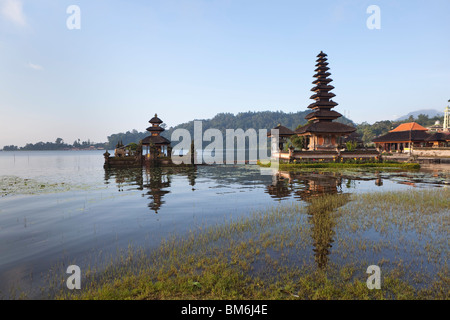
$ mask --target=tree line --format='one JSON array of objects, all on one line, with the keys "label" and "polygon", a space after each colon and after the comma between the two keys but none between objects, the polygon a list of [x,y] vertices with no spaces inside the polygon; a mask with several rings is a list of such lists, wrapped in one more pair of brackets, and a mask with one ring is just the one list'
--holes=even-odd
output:
[{"label": "tree line", "polygon": [[427,115],[421,114],[415,118],[411,116],[407,119],[399,121],[398,120],[394,121],[387,120],[375,122],[374,124],[369,124],[366,122],[357,125],[357,132],[360,137],[365,144],[371,143],[372,140],[378,136],[386,134],[390,131],[394,129],[402,123],[415,122],[419,124],[424,127],[429,127],[433,125],[438,121],[442,124],[444,120],[444,116],[436,116],[431,118]]},{"label": "tree line", "polygon": [[[301,111],[294,113],[287,113],[280,111],[264,111],[262,112],[243,112],[235,115],[231,113],[220,113],[211,119],[202,120],[202,127],[203,131],[212,128],[218,129],[224,133],[226,129],[235,129],[239,128],[246,130],[251,128],[258,129],[270,129],[280,124],[293,130],[308,123],[304,118],[311,111]],[[107,137],[107,142],[103,143],[94,143],[89,140],[80,142],[80,138],[71,144],[64,143],[63,139],[59,138],[53,143],[49,142],[39,142],[35,144],[29,143],[20,148],[13,145],[4,147],[3,151],[30,150],[61,150],[78,148],[85,149],[91,146],[113,150],[120,141],[125,145],[132,143],[137,143],[149,135],[149,132],[133,129],[124,133],[114,133]],[[357,128],[357,132],[364,143],[369,144],[376,137],[387,133],[402,123],[411,122],[415,122],[425,127],[432,126],[438,119],[442,124],[443,120],[443,116],[430,117],[421,113],[416,119],[412,115],[407,119],[399,121],[392,121],[388,120],[380,121],[370,124],[366,122],[357,125],[350,120],[344,117],[339,118],[337,121]],[[177,129],[185,129],[189,131],[192,137],[194,136],[194,120],[193,120],[167,129],[166,124],[160,125],[167,130],[160,134],[170,140],[173,131]]]},{"label": "tree line", "polygon": [[[251,128],[257,129],[265,129],[269,130],[275,127],[279,124],[294,130],[299,126],[308,123],[304,118],[311,111],[302,111],[294,113],[287,113],[280,111],[273,111],[253,112],[249,111],[236,114],[228,113],[219,113],[211,119],[201,119],[203,132],[211,128],[220,130],[225,135],[226,129],[242,129],[245,131]],[[149,135],[148,131],[140,132],[134,129],[125,133],[116,133],[108,137],[107,147],[112,150],[120,140],[125,145],[132,142],[138,142]],[[194,137],[194,120],[166,129],[161,135],[170,140],[174,130],[179,129],[187,129],[192,137]],[[350,125],[355,126],[354,122],[342,116],[338,121]],[[163,123],[162,127],[166,128]]]},{"label": "tree line", "polygon": [[50,151],[57,150],[85,149],[92,147],[97,148],[105,148],[106,143],[96,143],[92,142],[88,139],[87,141],[80,141],[80,139],[74,141],[73,144],[66,144],[62,138],[57,138],[55,142],[38,142],[34,144],[32,143],[27,143],[24,147],[19,147],[15,145],[9,145],[3,147],[3,151],[41,151],[46,150]]}]

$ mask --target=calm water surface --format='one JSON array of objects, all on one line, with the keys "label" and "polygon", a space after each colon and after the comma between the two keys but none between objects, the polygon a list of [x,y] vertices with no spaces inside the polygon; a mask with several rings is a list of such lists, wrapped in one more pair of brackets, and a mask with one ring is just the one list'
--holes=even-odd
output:
[{"label": "calm water surface", "polygon": [[219,223],[232,218],[248,215],[254,211],[287,202],[297,201],[306,202],[308,198],[326,193],[348,193],[442,187],[450,183],[450,165],[439,165],[423,167],[420,171],[381,170],[360,170],[333,172],[314,170],[299,173],[281,172],[263,176],[257,166],[200,166],[196,168],[129,169],[103,170],[103,151],[51,151],[45,152],[0,152],[0,290],[4,295],[12,285],[24,288],[37,287],[41,282],[41,274],[46,274],[56,263],[86,265],[90,258],[100,253],[111,254],[132,245],[150,248],[159,245],[162,239],[175,234],[182,235],[201,226]]}]

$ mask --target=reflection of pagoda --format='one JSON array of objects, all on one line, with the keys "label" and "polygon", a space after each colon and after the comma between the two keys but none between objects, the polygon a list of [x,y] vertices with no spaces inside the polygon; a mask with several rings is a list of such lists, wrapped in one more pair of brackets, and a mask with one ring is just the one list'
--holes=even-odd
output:
[{"label": "reflection of pagoda", "polygon": [[304,118],[308,120],[308,124],[300,128],[295,131],[298,135],[306,137],[309,141],[308,148],[310,151],[319,150],[337,150],[340,143],[340,137],[349,135],[357,129],[338,122],[332,122],[343,115],[331,109],[339,104],[330,99],[336,96],[330,92],[334,87],[328,83],[334,81],[329,78],[330,74],[326,54],[321,51],[318,57],[315,71],[318,72],[313,76],[317,79],[312,83],[316,86],[311,89],[315,94],[310,97],[316,101],[307,107],[313,111]]},{"label": "reflection of pagoda", "polygon": [[[266,187],[266,192],[270,194],[272,197],[282,199],[294,193],[296,198],[311,203],[308,207],[308,213],[311,226],[315,260],[319,269],[325,269],[328,263],[330,250],[334,241],[334,228],[335,224],[333,212],[350,200],[348,194],[341,194],[341,189],[342,177],[338,175],[322,173],[301,173],[285,172],[279,171],[273,178],[272,185]],[[334,202],[332,206],[320,205],[320,198],[330,194],[338,194],[339,200]],[[319,201],[319,205],[317,205],[316,201]]]},{"label": "reflection of pagoda", "polygon": [[194,191],[195,190],[194,187],[196,183],[197,174],[197,170],[195,166],[191,167],[188,167],[187,170],[187,177],[189,181],[190,186],[192,186],[192,190]]},{"label": "reflection of pagoda", "polygon": [[319,205],[315,204],[308,207],[309,220],[311,224],[312,237],[313,241],[315,260],[319,269],[326,269],[328,262],[331,248],[334,241],[333,237],[335,234],[334,228],[336,223],[335,220],[335,210],[349,201],[349,194],[337,194],[338,200],[333,201],[331,205],[323,204],[325,205],[320,205],[320,198],[316,198],[312,201],[319,201]]}]

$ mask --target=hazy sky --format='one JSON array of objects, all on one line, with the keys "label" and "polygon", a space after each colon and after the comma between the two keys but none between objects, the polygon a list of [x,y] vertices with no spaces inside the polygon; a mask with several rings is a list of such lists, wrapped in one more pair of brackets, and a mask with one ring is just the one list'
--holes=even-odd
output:
[{"label": "hazy sky", "polygon": [[[273,110],[289,112],[303,111],[309,106],[316,56],[322,50],[328,54],[337,104],[336,111],[346,114],[357,123],[391,119],[419,109],[435,109],[443,111],[450,98],[450,0],[369,1],[361,0],[300,1],[200,0],[155,1],[143,0],[0,0],[0,148],[8,144],[23,145],[27,142],[52,141],[59,137],[70,143],[79,138],[103,142],[109,134],[135,129],[142,131],[148,126],[148,120],[156,113],[170,126],[194,119],[212,118],[216,113]],[[81,8],[81,29],[68,30],[66,22],[70,15],[66,11],[71,4]],[[366,12],[369,5],[378,5],[381,13],[381,29],[369,29],[365,22],[372,15]]]}]

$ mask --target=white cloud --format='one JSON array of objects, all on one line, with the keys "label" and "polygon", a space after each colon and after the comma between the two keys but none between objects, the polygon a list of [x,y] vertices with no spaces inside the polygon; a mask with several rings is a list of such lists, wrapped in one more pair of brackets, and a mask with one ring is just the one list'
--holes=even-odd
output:
[{"label": "white cloud", "polygon": [[0,0],[0,4],[1,8],[0,8],[2,16],[11,21],[17,25],[21,26],[25,26],[27,24],[25,16],[23,10],[23,5],[21,0]]},{"label": "white cloud", "polygon": [[44,70],[44,68],[42,66],[29,62],[28,65],[29,68],[39,71]]}]

